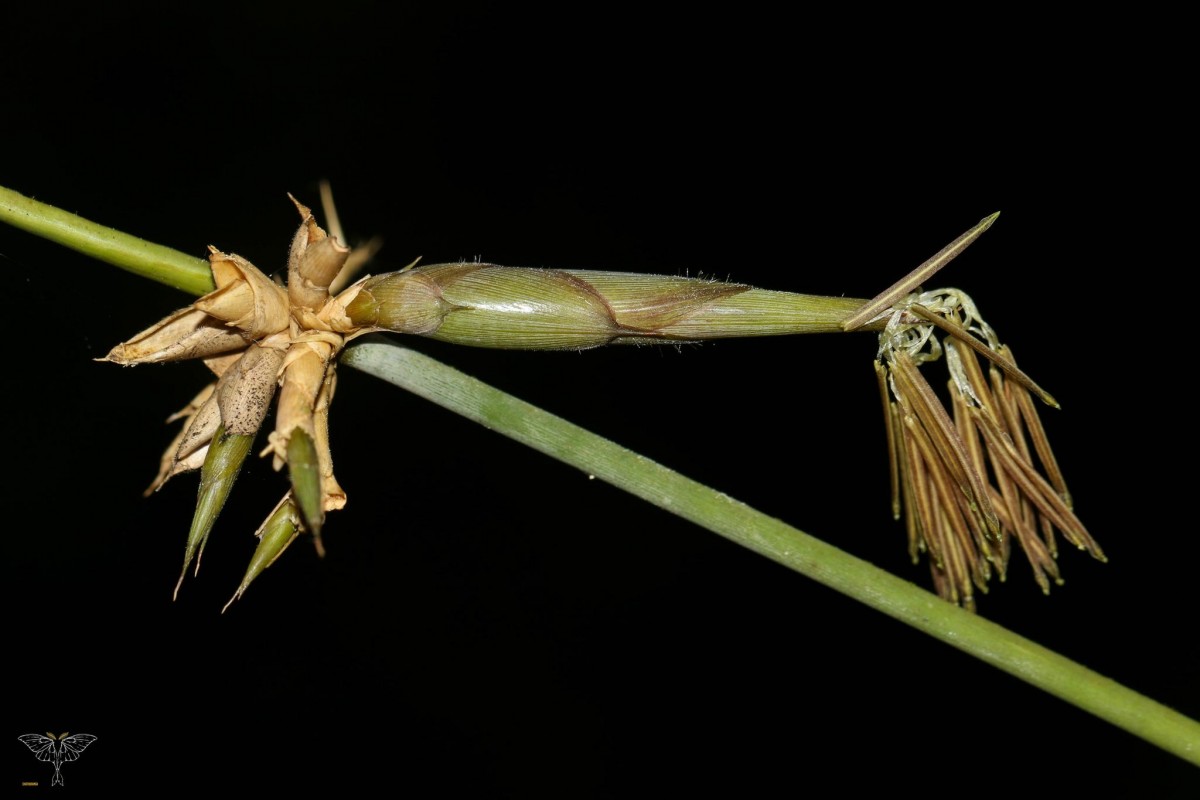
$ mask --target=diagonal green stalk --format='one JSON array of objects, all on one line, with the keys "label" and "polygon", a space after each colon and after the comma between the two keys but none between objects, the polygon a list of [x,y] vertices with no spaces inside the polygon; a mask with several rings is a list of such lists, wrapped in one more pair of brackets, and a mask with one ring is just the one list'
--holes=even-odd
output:
[{"label": "diagonal green stalk", "polygon": [[[932,594],[745,505],[572,424],[405,347],[378,339],[362,341],[346,351],[343,363],[382,378],[582,470],[823,583],[1048,692],[1200,767],[1200,723],[985,619],[966,612]],[[199,295],[212,286],[195,276],[195,265],[203,262],[70,215],[0,187],[0,219],[137,273]]]},{"label": "diagonal green stalk", "polygon": [[390,341],[364,339],[348,348],[341,362],[394,384],[572,466],[767,557],[978,658],[1200,766],[1200,723],[1027,639],[763,513],[627,449],[408,348]]},{"label": "diagonal green stalk", "polygon": [[166,246],[155,244],[104,226],[0,186],[0,220],[24,230],[123,269],[195,295],[207,294],[215,287],[207,260],[187,255]]}]

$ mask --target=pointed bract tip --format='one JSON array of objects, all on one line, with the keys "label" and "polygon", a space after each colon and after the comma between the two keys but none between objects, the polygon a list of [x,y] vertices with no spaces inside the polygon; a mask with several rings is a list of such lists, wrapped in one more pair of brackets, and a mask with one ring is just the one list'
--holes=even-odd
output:
[{"label": "pointed bract tip", "polygon": [[92,359],[94,362],[103,363],[114,363],[123,366],[132,366],[136,365],[131,359],[126,356],[126,349],[123,343],[112,348],[105,356]]},{"label": "pointed bract tip", "polygon": [[312,217],[311,209],[299,201],[295,196],[288,192],[287,195],[296,208],[303,220],[307,220]]},{"label": "pointed bract tip", "polygon": [[298,519],[295,505],[289,492],[280,502],[256,534],[260,541],[253,555],[239,587],[225,608],[241,597],[253,581],[282,554],[296,537],[298,532]]},{"label": "pointed bract tip", "polygon": [[243,584],[234,594],[221,609],[221,614],[224,614],[234,601],[240,599],[245,588],[245,584]]}]

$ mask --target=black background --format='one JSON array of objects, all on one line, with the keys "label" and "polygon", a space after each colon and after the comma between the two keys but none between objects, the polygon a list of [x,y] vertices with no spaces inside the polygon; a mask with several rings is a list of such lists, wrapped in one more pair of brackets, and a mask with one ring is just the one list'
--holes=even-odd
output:
[{"label": "black background", "polygon": [[[936,282],[960,286],[1065,410],[1044,415],[1080,514],[1111,558],[1105,566],[1071,550],[1059,559],[1068,584],[1043,598],[1020,559],[980,608],[984,615],[1194,717],[1200,716],[1195,618],[1194,422],[1186,384],[1192,338],[1184,213],[1171,194],[1185,184],[1172,114],[1170,47],[1142,52],[1135,28],[1089,29],[1042,20],[955,20],[951,37],[926,19],[775,19],[738,11],[657,21],[609,7],[536,12],[481,5],[432,10],[349,3],[315,11],[284,4],[238,14],[147,8],[15,12],[5,30],[2,185],[197,256],[209,243],[279,269],[296,220],[285,191],[317,205],[316,181],[330,178],[351,240],[386,237],[375,271],[476,257],[502,264],[716,275],[769,288],[866,297],[880,290],[990,211],[1001,220]],[[213,534],[199,575],[171,602],[194,497],[194,477],[178,478],[150,500],[140,496],[173,432],[161,423],[207,380],[196,364],[123,369],[91,360],[188,300],[182,295],[10,229],[0,227],[0,258],[8,282],[5,387],[6,624],[8,783],[50,778],[14,739],[26,731],[91,732],[101,738],[63,773],[71,793],[143,786],[353,789],[371,784],[425,795],[622,796],[702,789],[752,796],[815,790],[1087,791],[1185,798],[1200,785],[1194,768],[1099,720],[734,545],[392,387],[345,368],[330,423],[337,471],[351,503],[328,521],[324,561],[302,540],[222,616],[253,548],[252,533],[286,487],[264,462],[250,463]],[[411,345],[925,586],[928,568],[907,563],[902,528],[888,517],[883,436],[867,334],[570,353],[475,351],[418,340]]]}]

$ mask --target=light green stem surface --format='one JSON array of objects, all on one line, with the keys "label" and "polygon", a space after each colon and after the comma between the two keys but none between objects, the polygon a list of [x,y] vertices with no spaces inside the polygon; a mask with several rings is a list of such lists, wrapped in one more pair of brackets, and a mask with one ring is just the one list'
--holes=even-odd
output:
[{"label": "light green stem surface", "polygon": [[348,348],[341,362],[399,386],[738,543],[975,656],[1200,766],[1200,724],[1091,670],[987,620],[963,610],[914,585],[640,455],[399,344],[365,340]]},{"label": "light green stem surface", "polygon": [[[342,362],[409,390],[779,562],[1049,692],[1192,763],[1200,766],[1200,724],[1158,703],[987,620],[964,611],[911,584],[641,456],[414,351],[393,343],[365,340],[348,349]],[[203,294],[212,288],[207,262],[99,225],[0,187],[0,219],[125,269],[194,294]]]},{"label": "light green stem surface", "polygon": [[187,255],[171,248],[149,242],[101,225],[0,186],[0,220],[19,228],[131,272],[195,295],[205,294],[214,288],[209,264],[206,260]]}]

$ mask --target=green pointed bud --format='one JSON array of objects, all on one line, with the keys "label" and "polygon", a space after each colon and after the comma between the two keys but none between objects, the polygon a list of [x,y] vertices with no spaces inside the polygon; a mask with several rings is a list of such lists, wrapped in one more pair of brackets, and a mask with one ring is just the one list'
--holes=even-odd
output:
[{"label": "green pointed bud", "polygon": [[236,600],[241,598],[250,584],[254,580],[281,555],[297,536],[299,527],[299,516],[291,494],[288,493],[256,533],[259,542],[239,587],[234,595],[222,610],[222,613]]},{"label": "green pointed bud", "polygon": [[295,500],[299,508],[306,529],[315,537],[319,537],[324,517],[323,496],[321,485],[321,475],[316,447],[313,440],[303,428],[297,427],[291,431],[287,447],[287,459]]},{"label": "green pointed bud", "polygon": [[717,338],[841,331],[844,319],[865,302],[860,300],[760,290],[746,285],[692,278],[612,272],[513,268],[472,262],[432,265],[373,277],[364,281],[344,308],[348,324],[427,336],[456,344],[513,349],[584,349],[609,344],[692,341]]},{"label": "green pointed bud", "polygon": [[226,434],[223,424],[217,431],[209,447],[202,468],[196,508],[186,546],[184,566],[174,593],[176,597],[192,559],[196,558],[198,571],[200,558],[208,537],[233,485],[251,446],[254,437],[250,435]]}]

